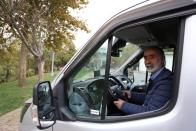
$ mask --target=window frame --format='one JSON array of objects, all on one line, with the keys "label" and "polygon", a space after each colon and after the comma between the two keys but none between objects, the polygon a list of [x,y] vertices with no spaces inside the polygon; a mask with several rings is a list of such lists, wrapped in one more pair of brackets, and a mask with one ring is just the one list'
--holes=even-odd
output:
[{"label": "window frame", "polygon": [[[185,17],[180,17],[179,30],[177,39],[177,43],[174,49],[174,53],[173,58],[174,62],[173,63],[173,67],[171,68],[175,69],[174,79],[173,84],[172,97],[170,101],[163,107],[160,109],[156,110],[152,112],[146,112],[137,114],[129,115],[118,118],[107,119],[104,121],[109,123],[112,122],[116,122],[129,121],[143,119],[154,117],[157,117],[165,114],[171,111],[174,107],[176,103],[178,96],[179,84],[182,60],[182,53],[180,52],[183,52],[184,33],[185,25],[185,21],[187,16]],[[149,22],[148,22],[144,24],[151,23]],[[143,25],[142,23],[141,25]]]},{"label": "window frame", "polygon": [[[173,109],[177,100],[179,83],[180,74],[181,64],[182,53],[181,55],[183,48],[184,30],[185,22],[186,17],[181,17],[179,34],[178,35],[178,43],[176,47],[174,59],[175,59],[178,61],[173,63],[177,66],[175,67],[176,73],[175,71],[176,74],[174,78],[174,90],[172,93],[172,99],[170,103],[162,109],[151,112],[138,114],[126,116],[124,116],[120,118],[105,119],[104,115],[103,113],[102,119],[98,120],[93,119],[73,118],[76,120],[90,122],[100,123],[104,122],[109,123],[135,120],[142,119],[159,116],[167,113]],[[65,78],[69,78],[69,75],[74,69],[75,68],[81,64],[80,62],[84,59],[87,59],[84,57],[96,50],[100,47],[100,43],[108,38],[116,31],[112,31],[116,28],[112,27],[114,28],[108,31],[106,36],[101,39],[100,38],[99,44],[95,45],[96,46],[89,48],[90,47],[86,46],[87,51],[83,57],[83,59],[77,60],[77,57],[76,60],[77,61],[75,64],[75,66],[74,66],[66,72],[65,73]],[[130,24],[129,22],[125,24],[121,25],[122,28],[123,25],[123,27],[127,25],[132,26],[141,25],[149,23],[156,21],[160,21],[166,19],[168,19],[168,15],[167,15],[165,16],[164,16],[156,18],[149,18],[146,20],[144,20],[133,23]],[[173,16],[169,15],[170,19],[171,18],[179,17],[174,14]],[[110,63],[106,68],[106,70],[109,70],[110,66]],[[108,56],[106,61],[108,61],[112,58],[108,58]],[[83,52],[84,54],[85,48],[80,52]],[[66,116],[66,113],[62,112],[62,114]],[[108,52],[112,50],[108,48]],[[106,80],[106,86],[107,84],[107,78]],[[106,103],[106,99],[104,99],[104,100]],[[119,29],[120,27],[120,26],[118,27]]]}]

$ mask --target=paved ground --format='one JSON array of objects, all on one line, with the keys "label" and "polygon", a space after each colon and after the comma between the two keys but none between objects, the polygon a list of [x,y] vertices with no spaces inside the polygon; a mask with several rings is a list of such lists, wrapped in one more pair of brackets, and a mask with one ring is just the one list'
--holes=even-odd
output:
[{"label": "paved ground", "polygon": [[20,115],[21,108],[19,108],[6,114],[0,117],[0,131],[18,131],[18,130]]}]

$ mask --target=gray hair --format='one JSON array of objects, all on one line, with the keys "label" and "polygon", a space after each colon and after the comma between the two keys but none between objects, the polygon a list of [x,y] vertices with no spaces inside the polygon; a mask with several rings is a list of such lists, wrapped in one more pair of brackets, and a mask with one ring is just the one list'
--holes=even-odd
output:
[{"label": "gray hair", "polygon": [[156,50],[160,55],[163,63],[163,67],[164,66],[166,65],[165,54],[162,48],[161,48],[157,46],[147,46],[149,47],[145,47],[144,50],[144,51],[150,49]]}]

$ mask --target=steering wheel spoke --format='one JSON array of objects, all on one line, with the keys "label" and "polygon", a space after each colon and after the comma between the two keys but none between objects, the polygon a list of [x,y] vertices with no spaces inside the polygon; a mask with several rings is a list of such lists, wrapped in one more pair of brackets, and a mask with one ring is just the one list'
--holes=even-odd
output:
[{"label": "steering wheel spoke", "polygon": [[116,76],[110,75],[110,77],[109,77],[111,82],[111,86],[108,90],[109,95],[115,100],[119,98],[123,99],[124,98],[123,95],[122,91],[125,90],[129,89],[128,85],[129,86],[132,85],[132,81],[131,80],[130,81],[128,77],[124,75],[120,75]]}]

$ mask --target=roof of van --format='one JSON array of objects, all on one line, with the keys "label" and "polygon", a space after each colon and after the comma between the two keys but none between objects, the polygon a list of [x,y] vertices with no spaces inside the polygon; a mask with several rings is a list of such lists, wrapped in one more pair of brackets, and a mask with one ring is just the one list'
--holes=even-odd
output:
[{"label": "roof of van", "polygon": [[[196,0],[162,0],[152,3],[152,2],[150,3],[151,0],[147,0],[139,4],[138,4],[127,9],[117,14],[109,20],[111,20],[112,22],[113,18],[116,20],[116,18],[122,21],[123,18],[125,18],[125,16],[128,16],[130,20],[131,21],[136,20],[142,18],[149,17],[147,16],[157,15],[163,13],[175,11],[183,10],[187,10],[194,9],[196,10]],[[143,5],[145,6],[142,6]]]},{"label": "roof of van", "polygon": [[[117,27],[123,25],[128,22],[130,23],[134,23],[138,21],[142,21],[146,19],[149,20],[153,20],[165,15],[169,18],[173,18],[174,17],[170,14],[176,14],[175,17],[178,16],[183,16],[193,14],[193,12],[196,13],[196,0],[163,0],[152,3],[152,1],[156,1],[154,0],[145,0],[147,1],[127,9],[123,11],[116,15],[107,22],[102,28],[102,29],[107,30],[106,28],[110,28]],[[150,31],[146,31],[145,26],[143,27],[141,26],[137,28],[131,28],[131,26],[125,26],[127,27],[122,26],[124,27],[117,29],[114,34],[117,38],[134,43],[141,43],[141,37],[146,39],[142,40],[144,44],[145,40],[149,41],[152,35],[153,34],[149,34],[149,32]],[[170,22],[168,19],[166,24],[164,20],[162,23],[160,21],[158,25],[162,24],[162,26],[158,26],[162,28],[162,29],[167,27],[168,28],[163,30],[168,34],[164,36],[162,35],[158,37],[161,38],[162,39],[158,39],[160,43],[166,43],[175,44],[177,39],[177,33],[176,33],[178,28],[177,23],[179,21],[171,20]],[[170,29],[171,26],[176,32],[169,31],[166,29]],[[170,39],[170,37],[173,33],[173,36],[175,33],[174,39]],[[152,28],[159,30],[161,28],[157,28],[157,27],[156,24],[153,24],[156,28]],[[139,40],[135,35],[137,34],[137,31],[140,31],[138,36]],[[134,31],[134,35],[133,38],[128,34],[132,34]],[[154,30],[154,31],[157,35],[156,30]],[[142,33],[141,31],[143,31],[143,35]]]}]

